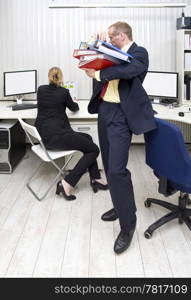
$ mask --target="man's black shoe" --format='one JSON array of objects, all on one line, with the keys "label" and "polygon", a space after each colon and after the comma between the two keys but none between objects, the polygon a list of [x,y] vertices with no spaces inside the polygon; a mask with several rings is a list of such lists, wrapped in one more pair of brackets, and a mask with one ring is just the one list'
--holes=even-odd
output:
[{"label": "man's black shoe", "polygon": [[115,242],[114,246],[114,250],[116,254],[119,254],[123,252],[130,246],[135,229],[135,227],[127,233],[125,233],[121,231],[118,236]]},{"label": "man's black shoe", "polygon": [[112,208],[112,209],[108,211],[101,216],[101,219],[104,221],[116,221],[114,220],[118,219],[117,213],[116,212],[114,208]]}]

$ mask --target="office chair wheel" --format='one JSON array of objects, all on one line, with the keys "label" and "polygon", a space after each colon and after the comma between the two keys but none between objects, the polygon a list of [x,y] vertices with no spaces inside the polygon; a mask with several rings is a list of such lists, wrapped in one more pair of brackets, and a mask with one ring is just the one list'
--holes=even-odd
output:
[{"label": "office chair wheel", "polygon": [[147,229],[144,233],[145,238],[150,239],[152,236],[152,231],[148,230]]},{"label": "office chair wheel", "polygon": [[148,199],[147,198],[144,202],[145,207],[149,208],[151,205],[151,201]]}]

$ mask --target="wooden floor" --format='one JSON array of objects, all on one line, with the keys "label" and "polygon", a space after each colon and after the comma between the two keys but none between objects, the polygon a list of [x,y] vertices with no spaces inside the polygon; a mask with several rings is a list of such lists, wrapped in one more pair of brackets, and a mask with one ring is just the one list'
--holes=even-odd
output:
[{"label": "wooden floor", "polygon": [[[153,206],[145,209],[144,200],[148,197],[163,197],[157,193],[157,181],[152,172],[145,164],[144,147],[140,145],[132,145],[130,154],[129,167],[132,173],[136,200],[138,221],[136,231],[130,248],[122,254],[117,256],[113,251],[113,244],[119,232],[119,226],[118,221],[112,222],[103,222],[100,218],[101,214],[112,207],[108,191],[100,191],[94,195],[89,185],[89,179],[87,173],[80,181],[76,190],[77,200],[69,202],[56,195],[54,188],[42,202],[37,201],[27,189],[25,184],[33,169],[39,165],[39,161],[29,150],[12,175],[0,174],[0,277],[122,277],[191,277],[191,233],[185,224],[181,225],[175,220],[170,222],[154,233],[153,237],[149,240],[144,237],[144,232],[149,225],[166,212],[164,208]],[[34,182],[35,188],[42,192],[49,183],[50,178],[54,175],[54,169],[47,166],[39,174],[38,180]],[[178,194],[172,196],[167,200],[176,203]]]}]

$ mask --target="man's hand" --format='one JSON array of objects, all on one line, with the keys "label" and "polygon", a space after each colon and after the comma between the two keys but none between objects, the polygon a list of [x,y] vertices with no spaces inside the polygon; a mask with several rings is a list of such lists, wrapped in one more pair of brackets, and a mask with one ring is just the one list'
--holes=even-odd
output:
[{"label": "man's hand", "polygon": [[96,70],[92,69],[90,69],[82,68],[82,71],[83,69],[90,78],[95,78],[95,74]]},{"label": "man's hand", "polygon": [[102,41],[106,42],[110,41],[108,40],[108,36],[106,32],[98,32],[95,34],[93,35],[97,37],[95,38],[98,39]]}]

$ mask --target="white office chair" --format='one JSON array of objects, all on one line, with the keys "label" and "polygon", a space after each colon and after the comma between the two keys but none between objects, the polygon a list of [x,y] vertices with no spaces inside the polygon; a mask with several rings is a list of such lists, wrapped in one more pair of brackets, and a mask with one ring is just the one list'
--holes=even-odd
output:
[{"label": "white office chair", "polygon": [[[56,182],[60,176],[65,174],[65,169],[69,162],[72,158],[74,153],[78,151],[77,150],[65,151],[51,151],[46,149],[43,143],[39,133],[35,126],[30,125],[25,122],[20,118],[18,118],[19,121],[29,140],[32,145],[31,148],[34,153],[43,161],[41,165],[47,163],[51,163],[58,171],[57,175],[55,177],[52,181],[48,188],[41,197],[33,190],[30,184],[34,176],[37,172],[39,169],[38,167],[29,179],[26,185],[27,185],[28,189],[30,190],[37,200],[41,201],[45,197]],[[56,163],[55,160],[62,157],[67,157],[65,156],[69,156],[61,169]],[[34,144],[33,139],[35,139],[39,142],[38,144]]]}]

